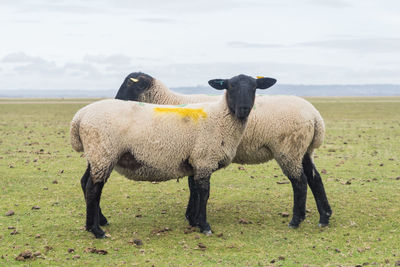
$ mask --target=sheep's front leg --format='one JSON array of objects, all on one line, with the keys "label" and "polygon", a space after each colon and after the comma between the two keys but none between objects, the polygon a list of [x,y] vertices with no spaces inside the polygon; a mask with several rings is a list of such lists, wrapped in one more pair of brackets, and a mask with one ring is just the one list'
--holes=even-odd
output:
[{"label": "sheep's front leg", "polygon": [[189,176],[188,179],[188,184],[190,192],[189,199],[185,216],[188,221],[190,225],[194,227],[197,226],[196,218],[196,211],[198,206],[199,194],[194,180],[194,176]]},{"label": "sheep's front leg", "polygon": [[87,206],[86,225],[86,229],[94,234],[96,238],[105,238],[105,232],[100,228],[99,221],[100,223],[99,216],[99,211],[100,211],[99,207],[100,199],[104,183],[103,181],[94,183],[90,177],[87,182],[86,187],[86,202]]},{"label": "sheep's front leg", "polygon": [[[84,174],[81,179],[81,184],[82,190],[86,201],[86,187],[88,180],[90,176],[90,164],[88,164],[87,168]],[[99,211],[100,225],[103,226],[104,226],[109,224],[107,219],[106,218],[102,213],[100,206],[99,207]]]},{"label": "sheep's front leg", "polygon": [[299,178],[295,178],[289,177],[289,178],[291,182],[294,194],[293,217],[289,224],[289,227],[296,228],[298,227],[301,222],[305,219],[306,202],[307,192],[307,178],[303,171],[302,172]]},{"label": "sheep's front leg", "polygon": [[210,177],[211,175],[202,176],[204,175],[195,177],[194,178],[194,182],[196,190],[198,193],[198,200],[197,200],[195,221],[199,227],[201,232],[207,235],[213,234],[212,233],[211,228],[208,222],[207,221],[207,216],[206,212],[208,199],[209,199],[210,187]]}]

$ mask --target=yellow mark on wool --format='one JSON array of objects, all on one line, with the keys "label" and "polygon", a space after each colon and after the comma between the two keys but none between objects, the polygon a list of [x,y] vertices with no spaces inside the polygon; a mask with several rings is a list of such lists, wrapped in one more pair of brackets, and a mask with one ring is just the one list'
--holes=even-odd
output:
[{"label": "yellow mark on wool", "polygon": [[170,113],[174,113],[179,115],[184,118],[184,117],[188,117],[192,119],[197,122],[199,118],[207,118],[207,114],[204,110],[203,108],[196,109],[188,108],[181,108],[159,107],[155,107],[154,110],[155,112],[163,114]]}]

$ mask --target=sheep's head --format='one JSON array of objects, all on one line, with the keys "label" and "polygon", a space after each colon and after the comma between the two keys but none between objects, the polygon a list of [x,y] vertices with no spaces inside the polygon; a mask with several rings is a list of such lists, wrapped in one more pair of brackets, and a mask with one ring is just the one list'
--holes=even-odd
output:
[{"label": "sheep's head", "polygon": [[125,79],[120,88],[115,98],[117,99],[137,101],[139,100],[139,96],[147,90],[153,85],[154,78],[147,74],[139,72],[136,72],[129,74]]},{"label": "sheep's head", "polygon": [[254,104],[256,89],[266,89],[272,86],[276,83],[276,79],[270,78],[260,77],[256,79],[246,75],[241,74],[230,79],[215,79],[208,82],[213,88],[220,90],[226,89],[227,91],[226,98],[228,106],[232,114],[234,114],[238,119],[243,120],[247,119]]}]

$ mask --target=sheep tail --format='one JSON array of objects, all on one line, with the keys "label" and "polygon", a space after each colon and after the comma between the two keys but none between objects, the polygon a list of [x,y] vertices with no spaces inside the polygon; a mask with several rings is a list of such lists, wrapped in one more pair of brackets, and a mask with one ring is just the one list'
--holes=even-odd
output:
[{"label": "sheep tail", "polygon": [[83,150],[83,145],[80,138],[79,130],[80,126],[81,118],[82,117],[81,112],[77,112],[71,122],[70,129],[70,139],[71,145],[74,150],[78,152],[82,152]]},{"label": "sheep tail", "polygon": [[323,119],[317,110],[317,115],[314,120],[314,134],[313,139],[310,146],[308,150],[309,154],[312,155],[315,148],[316,148],[320,147],[323,143],[325,135],[325,125]]}]

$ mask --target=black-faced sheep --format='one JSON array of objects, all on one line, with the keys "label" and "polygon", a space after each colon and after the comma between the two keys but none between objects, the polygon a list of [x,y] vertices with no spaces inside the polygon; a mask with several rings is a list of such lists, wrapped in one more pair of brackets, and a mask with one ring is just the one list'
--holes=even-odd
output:
[{"label": "black-faced sheep", "polygon": [[[308,101],[296,96],[257,96],[244,134],[233,162],[244,164],[254,164],[263,163],[275,158],[283,172],[290,180],[294,191],[293,217],[288,226],[295,228],[305,219],[306,204],[307,182],[310,187],[314,196],[320,216],[319,225],[324,226],[329,225],[329,219],[332,213],[321,178],[312,159],[314,149],[318,148],[323,142],[325,130],[323,119],[319,113]],[[172,92],[160,81],[144,73],[132,73],[125,78],[116,96],[117,99],[140,101],[150,103],[175,105],[208,101],[217,101],[219,96],[193,95],[185,95]],[[196,204],[196,188],[193,182],[193,176],[189,176],[190,196],[186,216],[192,226],[198,225],[195,218],[194,202]]]},{"label": "black-faced sheep", "polygon": [[206,207],[209,195],[209,180],[212,172],[228,165],[236,154],[236,150],[245,129],[247,120],[254,103],[256,88],[265,89],[273,85],[277,80],[269,78],[256,79],[243,75],[239,75],[227,80],[216,79],[209,82],[216,89],[226,89],[225,96],[217,102],[193,104],[183,107],[165,106],[136,102],[116,100],[104,100],[93,103],[79,110],[75,115],[71,123],[71,144],[74,150],[83,151],[88,162],[88,167],[82,179],[87,208],[86,219],[86,229],[90,231],[98,238],[104,237],[105,233],[100,227],[100,210],[99,206],[102,189],[110,174],[113,169],[130,179],[145,181],[163,181],[188,176],[193,177],[193,185],[198,192],[193,215],[203,233],[211,233],[211,229],[206,219]]}]

